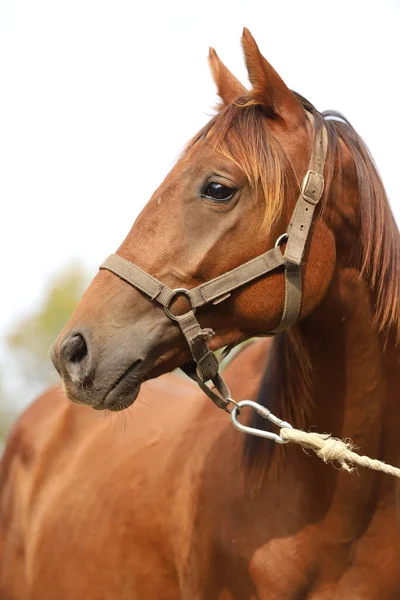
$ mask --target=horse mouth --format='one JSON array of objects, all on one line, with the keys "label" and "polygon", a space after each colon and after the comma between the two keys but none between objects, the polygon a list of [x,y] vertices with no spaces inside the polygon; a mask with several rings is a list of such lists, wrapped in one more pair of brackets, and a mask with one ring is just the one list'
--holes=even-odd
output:
[{"label": "horse mouth", "polygon": [[92,407],[97,410],[109,410],[113,412],[121,411],[131,406],[138,396],[144,376],[143,371],[143,364],[140,359],[131,364],[113,384],[107,392],[102,400]]}]

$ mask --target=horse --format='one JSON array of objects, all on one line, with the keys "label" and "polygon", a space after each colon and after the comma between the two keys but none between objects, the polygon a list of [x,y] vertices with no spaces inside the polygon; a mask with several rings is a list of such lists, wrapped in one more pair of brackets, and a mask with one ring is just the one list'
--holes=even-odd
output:
[{"label": "horse", "polygon": [[[72,317],[52,347],[51,356],[64,386],[50,389],[23,414],[11,434],[0,466],[0,598],[10,600],[114,600],[300,600],[387,600],[400,597],[398,481],[379,472],[346,473],[295,446],[237,432],[228,416],[244,399],[253,400],[296,427],[350,438],[364,454],[398,465],[399,459],[400,237],[379,175],[364,142],[345,118],[336,112],[319,113],[309,101],[290,90],[263,56],[249,31],[244,29],[242,42],[251,88],[246,90],[211,49],[208,57],[221,102],[215,116],[192,140],[139,216],[117,252],[117,262],[144,276],[142,287],[106,262],[85,292]],[[273,249],[275,266],[197,308],[194,341],[182,325],[185,315],[194,315],[194,291],[256,259]],[[230,394],[218,395],[220,410],[204,395],[203,356],[216,377],[214,350],[247,340],[222,373]],[[276,428],[251,410],[240,409],[240,419],[255,431],[269,433]],[[324,133],[326,149],[321,171],[310,168],[314,139]],[[194,359],[199,387],[172,371]],[[163,306],[145,285],[160,281],[169,292]],[[303,229],[309,229],[295,263],[287,258],[289,245],[299,247]],[[309,193],[310,178],[319,189],[317,199]],[[298,198],[306,212],[296,221]],[[193,345],[199,342],[204,352],[200,357]]]}]

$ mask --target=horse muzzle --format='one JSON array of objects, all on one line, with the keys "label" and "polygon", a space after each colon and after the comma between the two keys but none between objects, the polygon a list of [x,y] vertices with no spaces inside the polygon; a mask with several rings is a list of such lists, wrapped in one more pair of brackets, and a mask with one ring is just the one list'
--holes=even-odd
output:
[{"label": "horse muzzle", "polygon": [[51,359],[62,380],[66,394],[71,401],[89,406],[98,410],[107,409],[113,411],[123,410],[132,404],[139,394],[141,384],[145,376],[149,356],[145,337],[138,335],[126,335],[110,336],[113,338],[106,344],[94,343],[90,331],[80,328],[69,332],[54,343],[49,351]]}]

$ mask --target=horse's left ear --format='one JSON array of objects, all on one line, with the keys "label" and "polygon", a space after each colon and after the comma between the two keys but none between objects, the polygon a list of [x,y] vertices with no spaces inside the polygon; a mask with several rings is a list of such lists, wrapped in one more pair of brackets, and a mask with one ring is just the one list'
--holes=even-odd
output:
[{"label": "horse's left ear", "polygon": [[303,108],[298,100],[271,65],[262,55],[253,37],[248,29],[244,27],[242,39],[242,43],[249,79],[253,87],[252,93],[255,97],[263,106],[267,115],[273,116],[276,115],[288,123],[295,123],[304,122],[305,117]]},{"label": "horse's left ear", "polygon": [[248,92],[246,89],[240,82],[229,70],[220,59],[214,49],[210,47],[208,60],[213,77],[217,87],[218,94],[220,97],[224,106],[227,106],[239,97],[244,95]]}]

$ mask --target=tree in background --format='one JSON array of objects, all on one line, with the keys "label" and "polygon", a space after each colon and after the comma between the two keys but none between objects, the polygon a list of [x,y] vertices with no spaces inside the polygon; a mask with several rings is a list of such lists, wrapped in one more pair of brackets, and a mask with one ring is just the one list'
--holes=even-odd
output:
[{"label": "tree in background", "polygon": [[2,379],[0,377],[0,451],[1,447],[2,440],[4,440],[7,434],[13,420],[13,416],[9,409],[7,409],[5,399],[5,395],[2,383]]},{"label": "tree in background", "polygon": [[6,394],[0,390],[0,439],[4,436],[11,420],[6,413],[16,412],[15,407],[20,407],[51,384],[58,381],[58,376],[53,367],[49,358],[49,348],[69,319],[88,282],[88,276],[80,265],[72,264],[51,280],[45,293],[42,301],[36,310],[17,321],[10,331],[6,339],[7,353],[10,362],[7,366],[7,372],[12,383],[12,390]]}]

